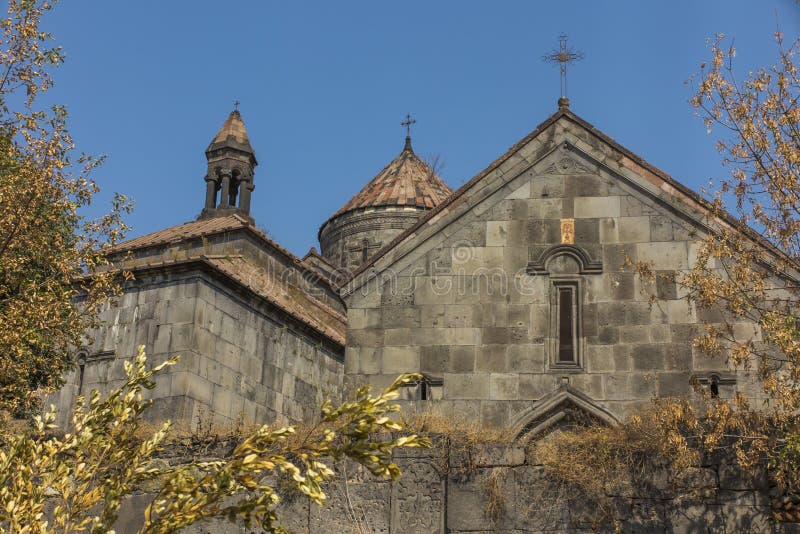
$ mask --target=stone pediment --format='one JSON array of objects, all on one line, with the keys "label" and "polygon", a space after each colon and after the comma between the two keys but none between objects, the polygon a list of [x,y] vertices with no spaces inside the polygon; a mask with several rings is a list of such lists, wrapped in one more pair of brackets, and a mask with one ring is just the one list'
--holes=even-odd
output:
[{"label": "stone pediment", "polygon": [[610,412],[597,404],[589,397],[566,384],[537,401],[528,409],[519,414],[512,422],[511,427],[517,439],[526,442],[540,438],[558,429],[579,426],[589,426],[596,424],[615,426],[619,423],[618,419]]}]

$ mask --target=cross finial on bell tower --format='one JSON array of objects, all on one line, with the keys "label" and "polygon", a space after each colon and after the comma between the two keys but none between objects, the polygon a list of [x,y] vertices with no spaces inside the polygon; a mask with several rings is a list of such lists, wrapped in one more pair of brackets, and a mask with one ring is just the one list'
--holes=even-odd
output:
[{"label": "cross finial on bell tower", "polygon": [[567,46],[567,34],[561,33],[559,37],[559,48],[550,52],[542,57],[544,61],[558,64],[560,71],[560,97],[558,103],[560,107],[569,107],[569,100],[567,96],[567,65],[584,59],[585,54]]},{"label": "cross finial on bell tower", "polygon": [[411,150],[411,129],[412,125],[418,121],[412,118],[410,114],[407,114],[405,120],[401,122],[401,126],[405,127],[407,133],[405,143],[405,148]]},{"label": "cross finial on bell tower", "polygon": [[240,101],[237,98],[234,103],[234,111],[237,111],[238,113],[239,109]]}]

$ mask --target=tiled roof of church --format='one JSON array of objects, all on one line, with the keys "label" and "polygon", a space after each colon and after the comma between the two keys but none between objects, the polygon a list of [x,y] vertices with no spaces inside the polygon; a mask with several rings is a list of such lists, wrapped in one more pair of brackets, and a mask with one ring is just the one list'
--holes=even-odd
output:
[{"label": "tiled roof of church", "polygon": [[309,295],[300,288],[283,282],[280,277],[254,264],[241,256],[227,255],[225,256],[204,256],[203,259],[215,268],[268,301],[341,345],[345,343],[346,318],[334,310]]},{"label": "tiled roof of church", "polygon": [[233,110],[229,115],[216,135],[208,147],[207,152],[223,145],[232,145],[250,152],[253,152],[245,126],[240,113],[238,110]]},{"label": "tiled roof of church", "polygon": [[200,265],[226,277],[242,287],[252,292],[305,325],[322,334],[332,341],[343,346],[345,341],[346,319],[342,314],[306,293],[300,288],[284,282],[280,276],[256,265],[241,255],[198,255],[191,257],[154,261],[131,266],[130,271],[135,272],[156,269],[166,269],[190,265]]},{"label": "tiled roof of church", "polygon": [[415,154],[411,146],[410,137],[407,137],[403,151],[382,170],[357,194],[332,216],[332,218],[349,211],[364,208],[382,206],[406,206],[433,209],[453,192],[436,174],[432,169]]},{"label": "tiled roof of church", "polygon": [[192,221],[131,239],[120,243],[111,248],[108,252],[114,254],[131,250],[181,241],[187,239],[246,227],[251,224],[244,218],[238,215],[230,215],[223,217],[216,217]]}]

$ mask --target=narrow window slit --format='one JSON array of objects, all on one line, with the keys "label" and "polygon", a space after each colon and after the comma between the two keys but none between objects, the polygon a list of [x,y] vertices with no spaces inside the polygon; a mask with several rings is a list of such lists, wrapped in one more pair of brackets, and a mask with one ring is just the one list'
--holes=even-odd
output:
[{"label": "narrow window slit", "polygon": [[571,363],[576,361],[575,354],[575,319],[574,290],[570,287],[560,287],[558,290],[558,361],[561,363]]}]

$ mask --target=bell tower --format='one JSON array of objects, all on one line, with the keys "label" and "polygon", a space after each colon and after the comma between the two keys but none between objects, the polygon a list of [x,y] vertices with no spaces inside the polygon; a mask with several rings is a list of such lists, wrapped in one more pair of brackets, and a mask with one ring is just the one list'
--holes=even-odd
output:
[{"label": "bell tower", "polygon": [[207,165],[205,205],[199,217],[200,219],[237,214],[252,220],[250,213],[251,194],[254,189],[253,178],[257,161],[239,111],[237,101],[235,108],[230,114],[206,150]]}]

